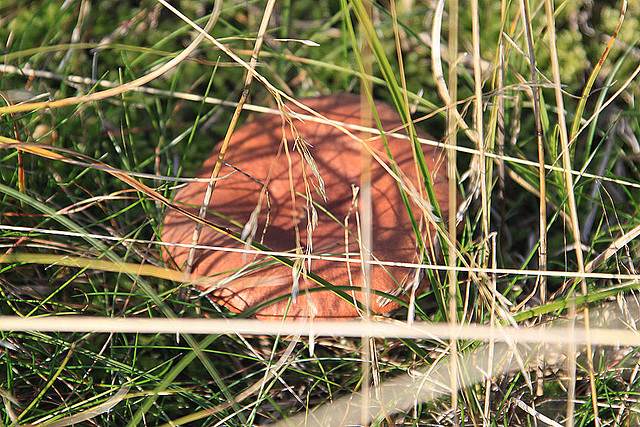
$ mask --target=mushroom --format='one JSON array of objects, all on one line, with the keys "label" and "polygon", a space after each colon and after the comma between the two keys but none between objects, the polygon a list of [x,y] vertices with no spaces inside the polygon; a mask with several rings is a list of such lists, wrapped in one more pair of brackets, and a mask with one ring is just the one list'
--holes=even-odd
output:
[{"label": "mushroom", "polygon": [[[258,252],[248,244],[211,227],[203,227],[198,244],[231,250],[197,249],[191,271],[196,285],[217,303],[236,313],[255,310],[252,314],[261,319],[291,318],[344,319],[357,317],[361,312],[364,298],[357,212],[353,188],[360,185],[363,143],[386,164],[386,168],[374,159],[371,164],[372,231],[371,259],[385,264],[371,263],[370,283],[372,291],[369,307],[373,313],[381,314],[398,307],[400,300],[406,300],[421,276],[415,268],[390,265],[382,262],[415,263],[423,259],[414,229],[400,189],[404,188],[424,246],[430,248],[435,236],[433,221],[425,221],[429,205],[416,189],[424,185],[417,175],[411,143],[407,138],[386,137],[393,159],[390,163],[381,135],[352,131],[352,137],[332,124],[297,118],[297,114],[307,114],[297,107],[288,105],[290,121],[276,115],[260,115],[237,129],[233,135],[207,213],[207,220],[235,233],[251,231],[252,240],[273,251],[291,254],[289,265],[276,258]],[[182,244],[177,246],[167,245],[163,258],[181,268],[187,259],[196,221],[171,208],[166,214],[161,237],[164,242]],[[361,101],[358,95],[342,93],[300,100],[305,105],[331,121],[353,125],[361,125]],[[422,150],[434,185],[436,197],[444,213],[447,205],[446,158],[442,150],[431,146],[423,146]],[[208,184],[204,182],[191,182],[176,192],[174,202],[197,214]],[[405,126],[397,112],[386,103],[376,102],[375,107],[384,131],[397,131]],[[197,174],[197,178],[209,178],[217,159],[217,148]],[[306,253],[325,257],[294,257]],[[394,165],[399,172],[395,177],[390,173]],[[308,224],[317,213],[317,223]],[[313,160],[305,157],[303,147]],[[380,293],[398,297],[389,299]],[[418,130],[419,137],[429,137]]]}]

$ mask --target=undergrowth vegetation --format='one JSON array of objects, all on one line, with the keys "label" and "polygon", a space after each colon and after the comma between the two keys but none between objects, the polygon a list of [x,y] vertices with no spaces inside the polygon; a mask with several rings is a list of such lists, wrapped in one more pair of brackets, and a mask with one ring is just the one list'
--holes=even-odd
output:
[{"label": "undergrowth vegetation", "polygon": [[[272,10],[265,1],[173,1],[174,12],[165,2],[5,0],[0,4],[0,327],[0,396],[0,425],[266,425],[284,420],[294,425],[594,425],[638,425],[638,339],[633,334],[640,311],[636,301],[640,186],[638,124],[640,2],[593,0],[500,2],[483,0],[437,2],[281,1]],[[410,114],[418,126],[446,145],[463,208],[454,247],[441,238],[445,255],[437,264],[457,268],[431,272],[432,284],[416,299],[415,319],[405,307],[378,321],[377,329],[358,335],[359,322],[349,322],[331,332],[273,334],[269,331],[247,334],[232,322],[243,318],[216,305],[165,270],[159,238],[166,204],[185,177],[192,177],[227,130],[242,93],[256,39],[264,37],[247,104],[275,108],[274,91],[296,98],[341,92],[366,92]],[[90,319],[230,319],[226,331],[128,332],[115,324],[109,333]],[[403,388],[412,398],[403,406],[385,385],[406,377],[416,381]],[[77,327],[55,329],[61,315],[76,316]],[[148,82],[134,83],[177,58],[176,64]],[[195,46],[196,29],[211,23],[210,37]],[[44,320],[39,329],[19,326],[27,318]],[[446,323],[463,335],[428,327]],[[469,324],[492,325],[492,330],[466,328]],[[341,405],[349,398],[356,417]],[[244,109],[240,122],[258,113]],[[269,12],[266,32],[259,27]],[[546,335],[550,343],[536,345]]]}]

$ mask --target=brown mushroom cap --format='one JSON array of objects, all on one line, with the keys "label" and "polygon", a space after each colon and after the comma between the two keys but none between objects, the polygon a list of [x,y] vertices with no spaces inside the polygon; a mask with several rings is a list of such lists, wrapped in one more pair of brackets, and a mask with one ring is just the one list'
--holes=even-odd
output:
[{"label": "brown mushroom cap", "polygon": [[[311,236],[313,254],[345,258],[345,218],[348,218],[348,245],[351,259],[359,260],[358,230],[352,188],[360,185],[362,144],[331,125],[293,118],[292,122],[300,137],[305,141],[325,186],[326,202],[312,186],[319,184],[308,162],[302,159],[299,148],[293,149],[296,138],[280,116],[261,115],[235,130],[224,161],[235,167],[224,166],[214,191],[207,219],[216,224],[240,233],[261,200],[254,239],[274,251],[295,253],[297,228],[302,246],[307,245],[308,211],[304,194],[311,194],[317,210],[317,224]],[[220,304],[237,313],[254,308],[277,297],[291,294],[293,285],[293,269],[269,256],[214,250],[197,249],[192,271],[195,277],[210,276],[206,282],[199,282],[198,287],[210,291],[209,295]],[[254,314],[260,318],[281,318],[286,312],[287,318],[354,318],[360,313],[352,298],[363,301],[361,266],[359,262],[311,259],[310,270],[333,285],[354,287],[339,295],[308,277],[299,276],[297,298],[284,298],[260,308]],[[420,260],[417,240],[397,182],[380,164],[372,160],[372,256],[380,261],[413,263]],[[335,94],[300,101],[332,121],[359,125],[361,120],[359,95]],[[407,299],[407,287],[413,282],[415,271],[408,268],[371,265],[371,288]],[[425,145],[423,151],[440,206],[444,210],[447,204],[446,158],[441,150]],[[168,210],[162,230],[162,241],[190,245],[195,225],[193,220],[174,210]],[[403,176],[417,188],[423,185],[417,177],[410,140],[387,137],[390,150]],[[198,245],[246,250],[246,245],[212,228],[204,226]],[[174,203],[200,206],[208,183],[194,182],[176,192]],[[376,102],[376,111],[386,132],[403,126],[398,113],[387,104]],[[167,246],[164,256],[182,268],[190,250],[183,246]],[[352,131],[388,163],[382,138]],[[373,293],[370,304],[373,313],[382,313],[398,307],[397,303]],[[415,203],[411,202],[413,215],[422,226],[425,244],[429,246],[435,235]],[[217,159],[217,148],[197,174],[197,178],[209,178]],[[290,106],[295,113],[303,113],[299,108]],[[283,141],[288,145],[288,155],[284,152]],[[197,208],[185,206],[196,214]],[[268,188],[266,197],[262,185]],[[320,291],[306,292],[321,287]]]}]

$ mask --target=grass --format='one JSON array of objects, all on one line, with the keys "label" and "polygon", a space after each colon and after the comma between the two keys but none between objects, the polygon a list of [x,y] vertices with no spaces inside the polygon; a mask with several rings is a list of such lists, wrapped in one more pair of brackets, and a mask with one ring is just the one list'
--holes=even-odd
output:
[{"label": "grass", "polygon": [[[401,310],[369,331],[357,323],[317,325],[279,333],[267,324],[243,320],[201,297],[179,298],[182,282],[166,276],[158,243],[164,211],[176,184],[165,177],[189,177],[226,132],[243,89],[247,69],[267,6],[262,2],[224,2],[210,33],[220,45],[204,39],[189,56],[183,54],[198,33],[160,2],[60,2],[41,0],[28,4],[10,0],[1,5],[0,149],[0,310],[3,317],[0,391],[3,401],[0,425],[261,425],[285,419],[294,424],[340,425],[333,415],[357,425],[637,425],[637,338],[632,330],[639,315],[636,301],[639,221],[637,42],[640,6],[623,2],[561,2],[551,8],[552,1],[447,3],[440,15],[437,2],[376,4],[371,11],[360,1],[279,2],[273,11],[247,103],[273,106],[273,88],[295,97],[371,88],[374,97],[388,102],[456,153],[454,180],[469,201],[453,248],[442,234],[446,270],[432,274],[432,288],[418,297],[415,325],[406,327],[406,311]],[[173,5],[200,27],[208,23],[211,5],[184,0]],[[104,318],[157,319],[155,332],[135,333],[136,328],[97,323]],[[176,66],[144,85],[135,82],[173,60]],[[367,394],[386,409],[367,414],[360,405]],[[179,326],[179,336],[166,331],[190,318],[210,320],[197,326]],[[53,315],[83,316],[72,329]],[[452,336],[445,322],[460,324],[460,335]],[[450,380],[450,368],[462,379]]]}]

